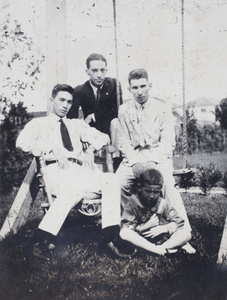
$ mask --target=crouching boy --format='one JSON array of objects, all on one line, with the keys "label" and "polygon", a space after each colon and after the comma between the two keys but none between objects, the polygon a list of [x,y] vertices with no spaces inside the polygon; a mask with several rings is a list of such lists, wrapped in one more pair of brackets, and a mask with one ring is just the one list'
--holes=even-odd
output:
[{"label": "crouching boy", "polygon": [[[178,215],[176,211],[166,200],[161,197],[161,191],[163,183],[163,178],[160,172],[155,169],[149,169],[140,174],[138,181],[138,188],[136,192],[132,194],[131,199],[125,207],[122,215],[120,237],[136,246],[156,254],[163,255],[167,253],[172,253],[177,251],[191,239],[191,232],[184,224],[184,220]],[[164,235],[166,237],[163,243],[156,241],[163,239]]]}]

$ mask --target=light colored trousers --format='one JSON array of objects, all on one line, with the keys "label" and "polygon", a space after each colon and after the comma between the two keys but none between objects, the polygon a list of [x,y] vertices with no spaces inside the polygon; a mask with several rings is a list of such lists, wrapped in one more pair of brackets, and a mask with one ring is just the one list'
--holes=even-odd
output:
[{"label": "light colored trousers", "polygon": [[110,124],[110,131],[111,139],[111,143],[115,148],[115,152],[113,154],[113,158],[120,157],[120,152],[118,148],[117,137],[117,135],[118,121],[119,123],[118,118],[114,118],[114,120],[113,118]]},{"label": "light colored trousers", "polygon": [[58,196],[51,205],[49,209],[39,225],[39,229],[43,230],[52,234],[57,235],[70,211],[84,196],[86,192],[101,192],[102,196],[102,228],[116,225],[120,225],[120,184],[116,175],[111,173],[102,173],[98,168],[94,171],[86,167],[70,162],[68,169],[60,169],[57,163],[51,164],[47,167],[47,179],[52,193]]},{"label": "light colored trousers", "polygon": [[[175,186],[175,180],[173,176],[173,170],[172,161],[173,160],[169,159],[164,162],[156,165],[156,169],[159,170],[163,177],[164,181],[162,192],[162,197],[168,200],[171,206],[175,208],[179,215],[185,222],[185,227],[191,230],[191,226],[190,226],[186,211],[179,190]],[[121,185],[121,203],[123,207],[130,201],[130,190],[135,181],[135,177],[131,166],[124,162],[122,162],[118,169],[116,173],[120,179]]]}]

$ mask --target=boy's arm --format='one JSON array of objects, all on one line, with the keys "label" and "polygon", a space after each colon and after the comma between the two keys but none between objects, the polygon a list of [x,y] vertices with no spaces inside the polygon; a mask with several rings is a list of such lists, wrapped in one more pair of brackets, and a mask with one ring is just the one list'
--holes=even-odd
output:
[{"label": "boy's arm", "polygon": [[153,238],[160,235],[160,234],[165,233],[170,233],[169,229],[169,225],[171,224],[167,224],[165,225],[159,225],[155,227],[149,229],[149,230],[142,232],[142,235],[145,237],[149,237]]},{"label": "boy's arm", "polygon": [[154,213],[148,221],[144,223],[139,225],[136,227],[136,231],[137,231],[141,233],[146,230],[151,229],[149,228],[154,227],[158,225],[159,225],[159,220],[158,216]]},{"label": "boy's arm", "polygon": [[142,234],[146,237],[155,237],[163,233],[168,233],[171,235],[175,232],[176,232],[178,228],[183,227],[184,223],[184,220],[179,216],[177,212],[166,200],[161,198],[161,201],[158,209],[157,214],[164,218],[168,223],[163,225],[159,225],[153,228],[151,228],[145,232],[145,230]]}]

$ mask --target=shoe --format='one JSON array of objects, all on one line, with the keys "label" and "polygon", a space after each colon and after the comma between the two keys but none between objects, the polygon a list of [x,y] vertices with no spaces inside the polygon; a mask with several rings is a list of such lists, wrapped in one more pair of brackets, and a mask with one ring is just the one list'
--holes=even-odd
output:
[{"label": "shoe", "polygon": [[119,157],[115,157],[114,159],[113,157],[113,164],[114,174],[116,172],[123,159],[124,158]]},{"label": "shoe", "polygon": [[183,255],[185,255],[188,253],[182,248],[176,248],[174,249],[166,249],[166,251],[165,256],[168,257],[173,257],[171,258],[175,257],[179,257]]},{"label": "shoe", "polygon": [[51,259],[52,254],[51,252],[55,247],[55,245],[53,244],[41,243],[39,242],[33,245],[33,255],[36,257],[46,260],[46,261],[50,261]]},{"label": "shoe", "polygon": [[[125,258],[129,258],[133,256],[125,253],[120,252],[120,250],[112,243],[114,242],[109,242],[109,243],[104,245],[103,249],[107,254],[111,256]],[[132,254],[135,254],[136,250],[135,248],[135,252]]]},{"label": "shoe", "polygon": [[191,254],[195,254],[196,253],[196,249],[192,247],[190,243],[186,243],[183,247],[182,245],[182,249],[185,250],[186,253]]}]

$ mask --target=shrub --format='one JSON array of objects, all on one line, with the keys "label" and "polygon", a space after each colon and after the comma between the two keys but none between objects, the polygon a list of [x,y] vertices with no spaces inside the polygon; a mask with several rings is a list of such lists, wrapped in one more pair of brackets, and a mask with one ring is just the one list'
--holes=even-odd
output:
[{"label": "shrub", "polygon": [[197,165],[196,182],[204,194],[205,195],[209,194],[210,191],[216,184],[218,182],[222,179],[222,175],[220,171],[220,170],[217,169],[214,163],[210,163],[207,167],[202,167],[204,166]]},{"label": "shrub", "polygon": [[226,192],[227,194],[227,172],[226,170],[222,177],[222,186]]},{"label": "shrub", "polygon": [[[19,187],[25,175],[29,165],[32,159],[28,154],[24,153],[16,148],[15,145],[18,134],[20,130],[29,119],[30,118],[26,111],[26,107],[23,107],[23,103],[19,103],[16,105],[12,103],[9,113],[5,117],[4,121],[0,125],[0,141],[1,145],[0,152],[0,162],[1,160],[0,169],[0,195],[6,195],[10,193],[14,187]],[[18,116],[20,118],[19,127],[16,121]]]},{"label": "shrub", "polygon": [[0,167],[1,179],[0,190],[0,194],[6,195],[10,193],[14,187],[20,187],[21,184],[26,174],[26,172],[31,162],[32,158],[31,158],[25,153],[17,149],[11,149],[7,148],[3,155],[3,159],[1,158],[2,163]]}]

